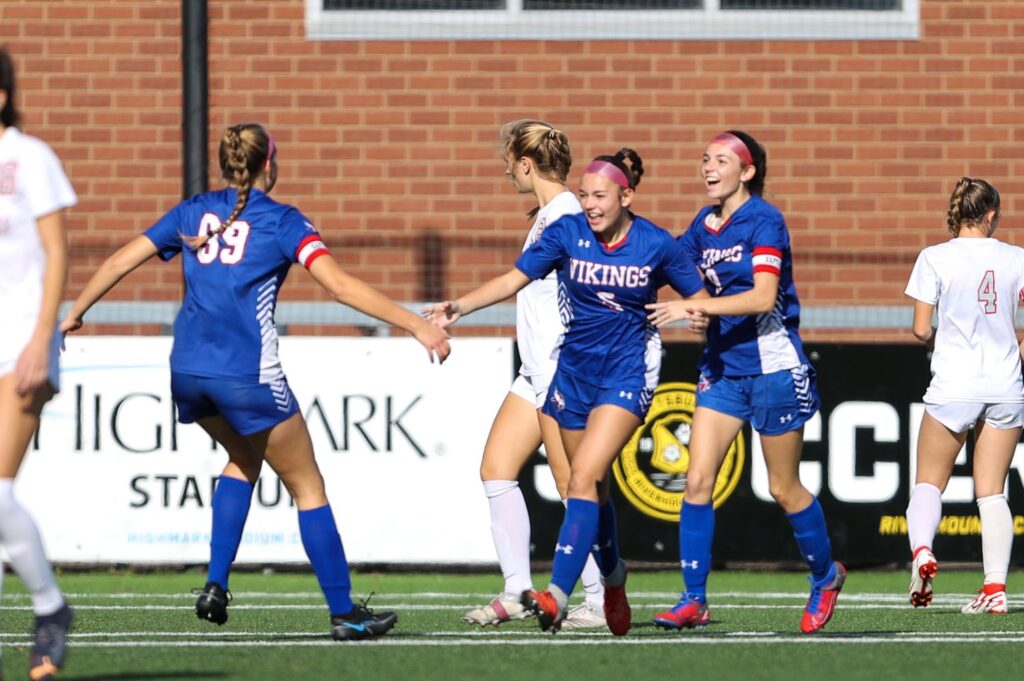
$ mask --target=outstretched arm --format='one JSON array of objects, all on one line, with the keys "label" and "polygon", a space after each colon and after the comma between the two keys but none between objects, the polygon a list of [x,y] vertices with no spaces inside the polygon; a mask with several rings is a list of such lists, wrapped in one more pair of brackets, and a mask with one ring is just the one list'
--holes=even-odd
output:
[{"label": "outstretched arm", "polygon": [[443,329],[463,316],[511,297],[527,285],[532,280],[517,268],[513,269],[489,281],[467,294],[455,300],[446,301],[429,306],[424,309],[425,316]]},{"label": "outstretched arm", "polygon": [[65,333],[76,330],[82,326],[83,318],[87,311],[128,274],[159,252],[154,243],[144,235],[139,235],[130,241],[103,262],[87,283],[60,325],[60,330]]},{"label": "outstretched arm", "polygon": [[756,272],[754,276],[754,286],[749,290],[728,296],[700,298],[696,296],[686,300],[652,304],[647,306],[652,312],[648,317],[656,326],[661,327],[680,319],[691,319],[702,314],[714,316],[728,315],[733,316],[762,314],[770,311],[774,307],[778,293],[779,278],[776,274],[767,272]]},{"label": "outstretched arm", "polygon": [[427,350],[432,363],[435,355],[441,363],[450,353],[447,333],[414,313],[402,307],[389,298],[361,280],[344,272],[331,255],[325,255],[315,259],[309,266],[309,272],[313,277],[331,296],[334,300],[396,327],[401,328],[413,335]]},{"label": "outstretched arm", "polygon": [[31,338],[19,357],[14,369],[15,390],[20,395],[27,395],[43,384],[48,378],[50,349],[59,307],[65,288],[67,273],[67,249],[64,212],[59,210],[37,218],[38,231],[45,258],[41,305],[36,327]]}]

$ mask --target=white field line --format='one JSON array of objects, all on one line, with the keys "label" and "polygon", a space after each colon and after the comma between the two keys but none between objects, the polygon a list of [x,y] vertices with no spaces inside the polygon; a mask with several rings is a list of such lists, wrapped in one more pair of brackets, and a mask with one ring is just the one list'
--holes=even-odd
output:
[{"label": "white field line", "polygon": [[[68,646],[75,649],[94,648],[259,648],[275,647],[286,648],[344,646],[347,653],[360,648],[403,647],[524,646],[634,646],[747,645],[754,643],[761,645],[785,645],[884,644],[905,645],[909,643],[930,644],[1024,643],[1024,633],[1008,636],[962,637],[958,634],[945,633],[939,636],[924,636],[920,635],[901,637],[870,635],[872,636],[834,634],[783,638],[764,635],[719,637],[677,636],[659,638],[637,637],[618,637],[584,638],[546,635],[539,637],[518,639],[475,639],[466,637],[446,639],[418,639],[386,636],[376,640],[348,644],[333,642],[323,634],[324,640],[287,640],[277,634],[272,638],[245,641],[207,640],[199,639],[192,641],[72,641]],[[31,640],[25,638],[18,641],[10,641],[11,645],[31,645]]]}]

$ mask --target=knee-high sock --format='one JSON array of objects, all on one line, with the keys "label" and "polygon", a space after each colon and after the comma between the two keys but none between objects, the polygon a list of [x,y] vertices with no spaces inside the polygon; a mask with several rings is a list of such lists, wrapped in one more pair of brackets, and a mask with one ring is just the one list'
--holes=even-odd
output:
[{"label": "knee-high sock", "polygon": [[[610,500],[599,507],[598,530],[597,539],[593,553],[602,576],[606,582],[612,583],[609,579],[616,571],[620,563],[620,555],[617,540],[617,526],[615,510]],[[621,584],[613,584],[614,587]],[[621,577],[625,575],[615,575]]]},{"label": "knee-high sock", "polygon": [[[601,573],[593,553],[588,557],[581,574],[580,581],[583,587],[585,594],[585,599],[591,608],[599,612],[603,610],[604,598],[604,586]],[[563,499],[563,506],[567,504],[567,500]]]},{"label": "knee-high sock", "polygon": [[681,508],[679,530],[681,570],[686,592],[689,596],[705,602],[707,581],[711,568],[711,553],[714,531],[715,516],[712,504],[692,504],[684,500]]},{"label": "knee-high sock", "polygon": [[12,479],[0,479],[0,540],[9,555],[12,568],[32,595],[33,609],[37,616],[51,615],[63,606],[64,598],[56,582],[51,564],[46,555],[36,524],[26,510],[14,496]]},{"label": "knee-high sock", "polygon": [[816,584],[821,584],[829,578],[833,563],[830,540],[823,512],[817,498],[813,498],[809,506],[800,511],[786,515],[793,528],[794,535],[800,551],[811,570],[812,576]]},{"label": "knee-high sock", "polygon": [[931,549],[941,520],[942,510],[941,492],[936,486],[929,483],[919,483],[912,488],[906,513],[909,543],[912,552],[923,546]]},{"label": "knee-high sock", "polygon": [[241,540],[244,527],[251,504],[254,485],[247,481],[229,477],[222,476],[218,479],[212,502],[212,525],[208,574],[208,581],[216,583],[227,590],[231,566],[235,559]]},{"label": "knee-high sock", "polygon": [[523,591],[532,588],[530,556],[531,525],[524,497],[517,481],[509,480],[483,482],[490,510],[491,530],[499,563],[504,579],[504,593],[511,595],[518,595]]},{"label": "knee-high sock", "polygon": [[331,615],[345,615],[353,609],[353,603],[350,596],[351,586],[349,570],[341,539],[329,504],[318,508],[299,511],[299,525],[302,542],[326,599]]},{"label": "knee-high sock", "polygon": [[589,500],[570,498],[567,502],[565,515],[557,541],[552,572],[551,583],[567,596],[571,594],[582,572],[586,561],[597,538],[599,518],[599,508],[597,503]]},{"label": "knee-high sock", "polygon": [[1007,576],[1013,539],[1013,520],[1004,494],[1000,494],[979,498],[977,501],[981,522],[983,565],[985,576],[984,583],[1005,584]]}]

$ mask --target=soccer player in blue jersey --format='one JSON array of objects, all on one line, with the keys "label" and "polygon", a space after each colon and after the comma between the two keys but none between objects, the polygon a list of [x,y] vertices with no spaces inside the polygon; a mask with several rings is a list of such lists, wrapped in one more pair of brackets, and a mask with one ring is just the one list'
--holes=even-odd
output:
[{"label": "soccer player in blue jersey", "polygon": [[799,304],[793,274],[789,234],[781,212],[761,198],[766,174],[766,153],[759,143],[745,132],[732,130],[718,135],[706,146],[701,169],[708,197],[717,202],[700,210],[680,240],[691,261],[698,263],[710,299],[695,302],[675,301],[651,304],[650,320],[660,327],[680,319],[709,316],[690,443],[686,493],[679,518],[680,555],[685,591],[676,607],[655,616],[655,624],[676,629],[707,625],[711,621],[706,599],[714,524],[712,491],[730,444],[747,421],[759,433],[769,476],[770,493],[787,514],[800,550],[811,570],[811,592],[800,627],[807,634],[821,629],[831,617],[846,575],[845,567],[833,559],[824,515],[817,499],[801,484],[798,468],[802,450],[804,425],[820,407],[814,371],[804,354],[798,330]]},{"label": "soccer player in blue jersey", "polygon": [[273,315],[279,291],[292,264],[299,263],[338,301],[413,334],[432,358],[443,361],[450,352],[446,333],[340,269],[311,222],[297,209],[269,198],[278,172],[274,139],[259,124],[242,124],[227,128],[220,142],[219,161],[227,188],[188,198],[106,260],[88,282],[61,325],[64,332],[78,329],[88,309],[130,272],[155,255],[166,261],[182,253],[186,293],[174,326],[174,343],[170,359],[172,395],[182,424],[196,422],[227,451],[229,459],[212,497],[213,522],[208,580],[195,605],[198,617],[221,625],[227,620],[229,571],[239,546],[254,487],[264,460],[274,469],[297,504],[301,539],[329,606],[332,636],[338,640],[358,640],[385,634],[398,620],[394,613],[375,613],[352,602],[347,561],[304,420],[282,370]]},{"label": "soccer player in blue jersey", "polygon": [[629,210],[643,170],[641,157],[632,149],[623,149],[614,155],[598,157],[585,168],[578,194],[584,213],[565,215],[546,228],[539,240],[522,253],[513,269],[456,300],[442,302],[427,309],[435,323],[444,326],[469,313],[508,298],[532,281],[557,271],[559,306],[566,329],[558,350],[557,367],[542,411],[557,420],[570,464],[567,509],[557,542],[551,582],[545,591],[525,590],[520,602],[536,614],[543,630],[558,630],[565,617],[568,599],[592,550],[605,582],[605,618],[613,635],[626,635],[631,625],[631,611],[625,594],[626,568],[618,553],[614,509],[609,500],[610,465],[646,415],[657,382],[660,365],[660,337],[646,318],[645,305],[656,299],[658,289],[667,283],[684,296],[706,295],[693,262],[668,232]]}]

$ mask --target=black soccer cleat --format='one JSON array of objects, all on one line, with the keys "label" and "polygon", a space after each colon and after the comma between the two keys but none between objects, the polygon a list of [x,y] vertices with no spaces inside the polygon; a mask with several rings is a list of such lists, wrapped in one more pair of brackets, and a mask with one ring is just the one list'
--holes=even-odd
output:
[{"label": "black soccer cleat", "polygon": [[387,612],[375,613],[363,603],[355,606],[349,613],[343,616],[331,615],[331,634],[334,639],[340,641],[355,641],[373,638],[383,635],[395,626],[398,620],[397,614],[393,612]]},{"label": "black soccer cleat", "polygon": [[35,623],[34,642],[29,655],[29,678],[35,681],[50,681],[63,666],[66,657],[68,633],[74,616],[73,610],[65,603],[62,608],[53,614],[36,618]]},{"label": "black soccer cleat", "polygon": [[199,619],[209,621],[218,625],[223,625],[228,620],[227,607],[232,598],[231,592],[224,590],[218,583],[208,581],[204,588],[192,591],[198,594],[195,606],[196,614]]}]

